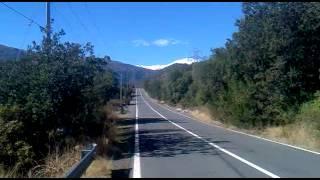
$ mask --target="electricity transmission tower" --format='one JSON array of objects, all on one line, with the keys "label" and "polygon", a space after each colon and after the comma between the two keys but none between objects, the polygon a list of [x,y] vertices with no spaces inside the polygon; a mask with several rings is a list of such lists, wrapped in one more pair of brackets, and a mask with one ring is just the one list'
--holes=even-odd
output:
[{"label": "electricity transmission tower", "polygon": [[194,49],[193,52],[193,56],[191,57],[197,60],[200,60],[201,58],[200,53],[201,55],[201,51],[198,49]]}]

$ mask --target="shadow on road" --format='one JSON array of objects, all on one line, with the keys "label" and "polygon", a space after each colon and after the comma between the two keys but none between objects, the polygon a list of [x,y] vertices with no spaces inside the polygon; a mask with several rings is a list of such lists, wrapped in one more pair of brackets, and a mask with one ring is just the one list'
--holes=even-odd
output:
[{"label": "shadow on road", "polygon": [[[155,124],[155,126],[157,126],[156,123],[168,123],[168,121],[164,119],[158,118],[139,118],[138,121],[138,125],[149,124]],[[121,126],[135,125],[136,122],[135,119],[130,119],[132,120],[121,121],[118,123],[117,124]],[[183,121],[176,119],[177,120],[173,120],[177,123],[184,123]]]},{"label": "shadow on road", "polygon": [[[178,129],[156,129],[152,130],[142,130],[139,132],[140,142],[140,157],[173,157],[179,155],[187,154],[198,153],[209,155],[219,155],[220,153],[206,142],[203,141],[186,133],[185,131]],[[217,144],[224,143],[228,143],[228,141],[216,141],[213,143]]]},{"label": "shadow on road", "polygon": [[[168,121],[160,118],[142,118],[138,120],[139,128],[139,135],[140,143],[139,147],[140,151],[140,155],[143,157],[171,157],[177,155],[195,153],[200,153],[204,154],[217,155],[217,151],[211,146],[206,142],[190,135],[183,130],[174,127],[169,129],[155,128],[152,129],[144,128],[140,125],[146,125],[156,127],[161,127],[160,123],[169,123]],[[114,155],[114,159],[129,158],[133,156],[134,150],[134,137],[135,133],[134,126],[136,122],[135,119],[125,119],[127,120],[122,120],[117,123],[121,132],[119,134],[119,142],[115,142],[114,145],[117,149]],[[210,142],[224,145],[229,143],[229,141],[221,140],[215,140],[211,139]]]},{"label": "shadow on road", "polygon": [[111,175],[112,178],[129,178],[131,169],[119,169],[115,170],[112,170]]},{"label": "shadow on road", "polygon": [[[166,120],[159,118],[142,118],[138,119],[139,129],[139,142],[140,140],[139,148],[141,157],[172,157],[182,155],[200,153],[198,154],[213,155],[219,156],[222,154],[218,150],[208,144],[208,143],[189,134],[185,131],[176,127],[172,125]],[[113,147],[113,159],[118,160],[132,158],[134,154],[135,140],[135,127],[136,119],[125,119],[117,122],[119,133],[119,140],[112,143]],[[131,168],[125,169],[117,169],[112,171],[112,177],[123,177],[128,178],[131,170],[132,164],[130,166]],[[209,141],[220,146],[228,145],[231,142],[223,140],[218,140],[213,138]],[[133,164],[133,159],[129,162]]]}]

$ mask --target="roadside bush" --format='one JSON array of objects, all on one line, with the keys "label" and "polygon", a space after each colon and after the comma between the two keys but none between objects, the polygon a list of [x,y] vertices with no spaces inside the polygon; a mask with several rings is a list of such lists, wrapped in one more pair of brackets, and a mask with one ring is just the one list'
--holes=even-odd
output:
[{"label": "roadside bush", "polygon": [[315,130],[316,132],[314,135],[320,138],[320,92],[319,90],[316,94],[315,92],[315,98],[312,100],[307,102],[302,105],[300,110],[296,117],[296,121],[300,123],[302,122],[308,126],[311,129]]},{"label": "roadside bush", "polygon": [[57,147],[62,149],[70,143],[84,140],[87,136],[92,138],[100,136],[103,132],[103,125],[107,119],[100,119],[100,108],[104,105],[112,98],[116,97],[118,92],[117,81],[110,72],[104,70],[105,61],[94,57],[93,52],[93,46],[89,44],[82,46],[79,44],[67,42],[64,43],[60,42],[60,37],[65,34],[62,32],[54,34],[50,45],[45,37],[40,45],[34,43],[29,47],[28,52],[22,60],[14,62],[10,61],[0,62],[0,159],[4,169],[9,169],[17,165],[22,172],[26,172],[31,167],[34,162],[44,158],[49,154],[51,150]]}]

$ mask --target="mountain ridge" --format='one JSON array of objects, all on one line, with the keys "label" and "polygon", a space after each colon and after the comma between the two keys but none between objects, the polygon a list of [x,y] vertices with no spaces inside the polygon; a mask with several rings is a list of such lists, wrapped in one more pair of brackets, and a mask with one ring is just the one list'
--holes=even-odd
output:
[{"label": "mountain ridge", "polygon": [[21,49],[16,48],[1,44],[0,45],[0,61],[13,60],[19,59],[24,55],[26,51]]},{"label": "mountain ridge", "polygon": [[188,65],[198,62],[202,61],[201,60],[200,58],[186,57],[187,58],[183,58],[175,60],[172,62],[167,64],[157,65],[148,65],[150,66],[142,65],[136,65],[137,67],[141,67],[146,69],[155,70],[160,70],[170,66],[174,64],[188,64]]},{"label": "mountain ridge", "polygon": [[[151,69],[147,66],[139,65],[134,65],[125,63],[112,59],[108,55],[103,58],[96,58],[105,60],[108,63],[105,67],[106,70],[110,70],[117,74],[118,79],[119,77],[120,79],[122,74],[123,81],[133,83],[137,86],[141,86],[143,83],[143,81],[149,78],[166,70],[171,67],[173,68],[177,66],[185,66],[202,61],[198,58],[189,57],[178,59],[168,64],[162,65],[153,65],[153,67],[159,66],[155,69]],[[0,44],[0,61],[7,61],[20,59],[22,57],[26,54],[26,51],[24,50]],[[19,53],[20,50],[20,55]]]},{"label": "mountain ridge", "polygon": [[[154,74],[158,72],[147,69],[129,64],[124,63],[116,60],[111,59],[109,56],[104,56],[106,57],[102,58],[97,57],[97,59],[102,59],[106,61],[107,63],[105,67],[103,67],[107,70],[111,70],[115,73],[117,74],[117,78],[119,79],[122,73],[123,77],[122,77],[123,82],[128,82],[136,84],[136,86],[140,86],[145,79]],[[0,62],[18,60],[26,54],[26,51],[24,50],[0,44]],[[20,55],[19,53],[20,50]]]}]

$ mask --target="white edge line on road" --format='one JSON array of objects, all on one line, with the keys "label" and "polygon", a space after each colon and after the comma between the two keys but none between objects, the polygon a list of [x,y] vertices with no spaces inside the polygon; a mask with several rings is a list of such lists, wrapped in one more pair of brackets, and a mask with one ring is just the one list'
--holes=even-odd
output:
[{"label": "white edge line on road", "polygon": [[138,119],[138,112],[137,95],[137,88],[136,90],[136,102],[135,100],[136,108],[136,114],[135,131],[135,151],[134,156],[133,173],[133,178],[141,178],[140,160],[139,143],[139,136]]},{"label": "white edge line on road", "polygon": [[157,113],[158,115],[167,120],[174,125],[184,130],[190,134],[200,139],[201,139],[206,142],[210,145],[229,155],[248,165],[269,176],[273,178],[280,178],[280,177],[258,166],[240,157],[233,153],[228,151],[213,143],[208,141],[196,134],[195,134],[179,125],[169,120],[164,116],[153,108],[144,98],[141,92],[139,88],[139,91],[142,98],[146,105],[148,105],[150,109]]},{"label": "white edge line on road", "polygon": [[250,134],[249,134],[239,131],[222,127],[218,125],[213,124],[209,124],[209,123],[198,120],[196,120],[193,118],[186,115],[172,110],[165,106],[161,104],[157,104],[160,106],[172,112],[180,115],[195,121],[203,123],[207,125],[213,126],[215,127],[222,128],[222,129],[234,132],[245,135],[259,139],[260,139],[271,142],[278,144],[279,144],[290,147],[296,149],[312,153],[319,155],[320,155],[320,152],[318,152],[310,150],[296,146],[280,142],[272,140],[258,136]]}]

